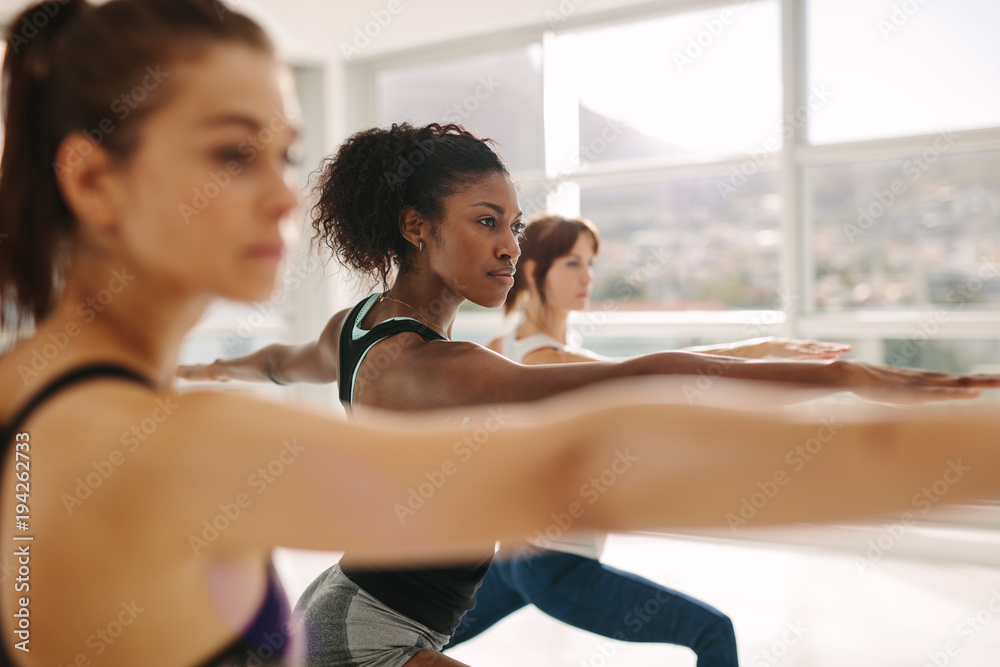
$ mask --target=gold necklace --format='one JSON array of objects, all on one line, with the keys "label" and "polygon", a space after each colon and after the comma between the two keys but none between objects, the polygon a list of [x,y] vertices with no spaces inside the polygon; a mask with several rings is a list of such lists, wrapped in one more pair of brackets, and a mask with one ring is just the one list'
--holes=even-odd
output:
[{"label": "gold necklace", "polygon": [[421,315],[419,311],[410,305],[402,301],[389,296],[388,295],[388,291],[382,293],[378,301],[380,304],[383,300],[387,300],[395,302],[405,306],[415,313],[421,320],[427,324],[436,332],[441,334],[446,340],[450,340],[446,334],[434,324]]}]

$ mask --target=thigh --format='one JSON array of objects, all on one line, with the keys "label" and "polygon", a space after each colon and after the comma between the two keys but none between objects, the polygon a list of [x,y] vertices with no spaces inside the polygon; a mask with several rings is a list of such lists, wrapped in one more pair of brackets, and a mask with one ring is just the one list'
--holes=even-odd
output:
[{"label": "thigh", "polygon": [[469,667],[467,665],[435,651],[422,651],[405,663],[404,667]]},{"label": "thigh", "polygon": [[322,583],[310,588],[297,605],[307,652],[306,664],[310,667],[400,667],[422,650],[440,651],[448,637],[435,632],[388,607],[355,585],[336,567],[324,574]]},{"label": "thigh", "polygon": [[569,554],[553,554],[520,564],[515,579],[518,588],[534,605],[547,614],[570,625],[612,638],[626,641],[671,643],[691,646],[703,632],[732,627],[727,616],[703,602],[639,576],[604,565],[598,561]]}]

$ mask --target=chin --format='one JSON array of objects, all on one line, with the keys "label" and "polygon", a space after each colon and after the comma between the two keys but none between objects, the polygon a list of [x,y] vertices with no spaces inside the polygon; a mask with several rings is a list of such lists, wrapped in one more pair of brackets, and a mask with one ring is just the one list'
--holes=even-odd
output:
[{"label": "chin", "polygon": [[501,307],[505,301],[505,296],[500,298],[478,299],[467,299],[471,302],[482,307],[490,309],[495,309]]},{"label": "chin", "polygon": [[504,304],[508,290],[504,290],[500,293],[493,292],[475,295],[463,295],[468,301],[485,308],[493,309],[498,308]]},{"label": "chin", "polygon": [[249,303],[261,302],[274,299],[279,286],[277,282],[273,280],[248,279],[242,284],[234,286],[219,295],[222,298],[235,301]]}]

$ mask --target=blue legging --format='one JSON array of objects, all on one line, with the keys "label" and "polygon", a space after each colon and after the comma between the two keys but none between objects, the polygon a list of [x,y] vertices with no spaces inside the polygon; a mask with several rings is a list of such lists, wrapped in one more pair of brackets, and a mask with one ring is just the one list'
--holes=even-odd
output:
[{"label": "blue legging", "polygon": [[446,649],[471,639],[523,606],[530,604],[559,621],[609,638],[625,641],[667,643],[691,648],[697,654],[697,667],[734,667],[738,665],[735,635],[732,622],[725,614],[702,602],[638,576],[602,564],[596,560],[559,552],[541,550],[537,556],[498,558],[492,564],[477,594],[477,606],[466,614]]}]

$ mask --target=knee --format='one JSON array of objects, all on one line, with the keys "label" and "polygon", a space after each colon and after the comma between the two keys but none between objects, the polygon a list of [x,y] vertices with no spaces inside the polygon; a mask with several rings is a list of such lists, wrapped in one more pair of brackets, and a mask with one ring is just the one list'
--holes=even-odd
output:
[{"label": "knee", "polygon": [[719,636],[735,642],[735,630],[734,625],[730,617],[721,612],[717,612],[716,633]]}]

